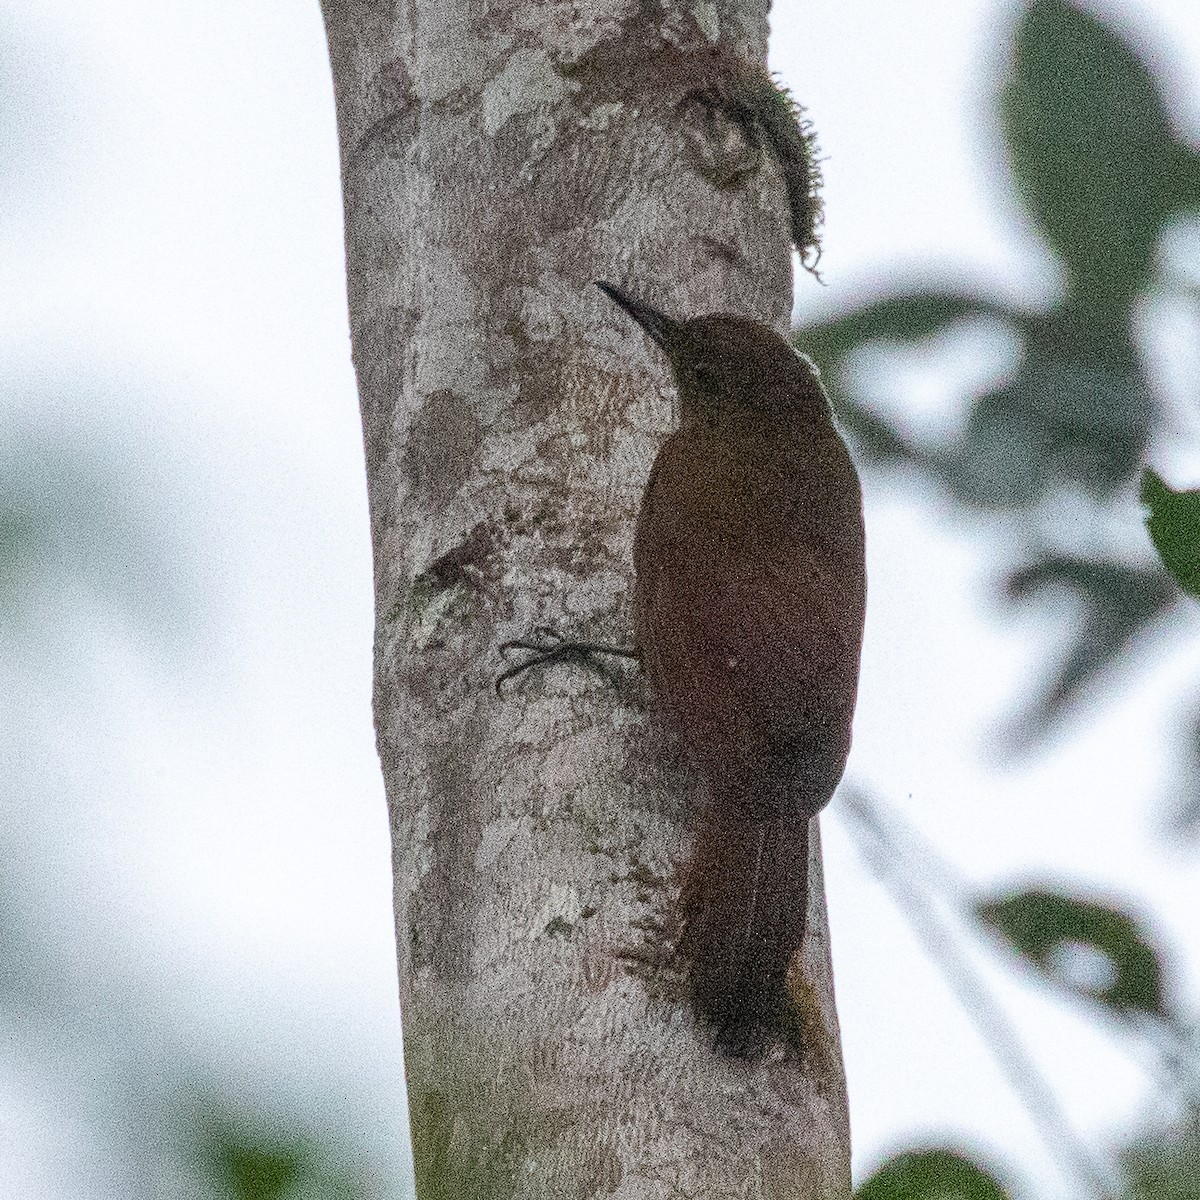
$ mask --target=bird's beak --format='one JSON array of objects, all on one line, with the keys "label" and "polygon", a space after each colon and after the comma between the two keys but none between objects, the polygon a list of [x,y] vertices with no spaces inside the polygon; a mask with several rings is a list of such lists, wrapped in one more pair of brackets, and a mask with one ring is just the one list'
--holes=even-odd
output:
[{"label": "bird's beak", "polygon": [[670,355],[676,342],[681,323],[669,317],[649,305],[630,296],[611,284],[603,281],[596,281],[596,286],[608,296],[613,302],[626,311],[658,346]]}]

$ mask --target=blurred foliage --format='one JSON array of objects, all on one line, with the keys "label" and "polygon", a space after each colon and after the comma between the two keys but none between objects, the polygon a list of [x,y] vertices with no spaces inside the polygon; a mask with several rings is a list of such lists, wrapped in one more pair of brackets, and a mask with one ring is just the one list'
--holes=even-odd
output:
[{"label": "blurred foliage", "polygon": [[[1164,995],[1162,960],[1138,922],[1119,910],[1047,890],[1028,889],[977,905],[978,918],[999,934],[1054,985],[1069,994],[1086,998],[1123,1017],[1135,1012],[1164,1021],[1171,1020]],[[1105,964],[1100,978],[1081,978],[1074,959],[1081,951],[1090,952]],[[1090,976],[1096,964],[1083,963]]]},{"label": "blurred foliage", "polygon": [[[84,812],[117,801],[110,792],[74,794],[72,771],[57,768],[60,757],[90,763],[89,780],[104,778],[101,721],[88,709],[86,676],[95,671],[103,704],[112,704],[111,648],[144,664],[155,649],[176,666],[196,605],[189,553],[173,528],[182,497],[164,485],[144,432],[108,416],[93,424],[90,415],[113,407],[101,375],[56,383],[0,376],[0,625],[5,640],[0,665],[0,757],[6,764],[0,851],[0,1023],[6,1034],[6,1071],[0,1074],[0,1094],[26,1071],[40,1081],[45,1099],[31,1107],[30,1128],[45,1120],[54,1128],[45,1140],[78,1156],[75,1179],[80,1194],[93,1195],[94,1177],[119,1176],[121,1196],[248,1200],[368,1200],[386,1174],[369,1152],[351,1156],[349,1122],[324,1113],[339,1098],[310,1092],[277,1069],[269,1103],[245,1102],[235,1114],[227,1097],[255,1086],[246,1045],[208,1045],[213,1065],[197,1063],[195,1037],[178,1032],[188,1015],[162,1003],[154,965],[121,957],[108,933],[80,912],[77,881],[63,877],[63,863],[51,848],[56,836],[80,837],[93,828]],[[55,415],[76,405],[85,415],[73,425]],[[8,1171],[0,1167],[0,1194],[10,1194]],[[216,1080],[201,1089],[192,1084],[197,1074]]]},{"label": "blurred foliage", "polygon": [[[149,406],[137,404],[136,385],[82,359],[70,338],[55,346],[48,337],[39,360],[17,369],[29,350],[4,338],[6,364],[0,371],[0,692],[0,760],[5,762],[4,819],[0,829],[0,1018],[5,1051],[0,1098],[7,1120],[0,1157],[0,1195],[17,1197],[24,1156],[41,1172],[37,1193],[49,1195],[55,1173],[73,1195],[242,1200],[375,1200],[398,1173],[382,1166],[349,1123],[343,1096],[315,1094],[277,1068],[266,1099],[231,1101],[256,1088],[257,1046],[209,1044],[198,1062],[196,1028],[158,992],[157,967],[123,959],[60,894],[73,891],[53,853],[29,834],[39,820],[63,819],[72,836],[86,836],[91,826],[78,820],[79,805],[101,808],[121,794],[104,776],[87,722],[76,721],[83,675],[100,672],[105,704],[113,704],[106,634],[142,664],[158,649],[170,658],[184,645],[199,603],[208,603],[194,571],[194,545],[178,533],[189,503],[165,456],[163,429],[143,426]],[[42,34],[18,7],[0,13],[0,244],[19,246],[24,225],[43,231],[90,115],[90,82],[69,58],[71,47]],[[68,795],[73,772],[59,764],[89,763],[99,794]],[[59,702],[47,720],[42,693]],[[37,1080],[27,1102],[24,1078]]]},{"label": "blurred foliage", "polygon": [[1075,605],[1074,637],[1068,644],[1055,678],[1008,728],[1008,740],[1019,745],[1032,740],[1066,706],[1076,701],[1092,680],[1098,666],[1128,651],[1135,636],[1166,610],[1178,594],[1171,581],[1159,568],[1094,558],[1049,554],[1010,573],[1003,582],[1006,596],[1017,601],[1051,590],[1066,594]]},{"label": "blurred foliage", "polygon": [[364,1200],[371,1194],[358,1169],[352,1166],[333,1140],[302,1136],[293,1129],[272,1128],[264,1119],[237,1115],[230,1110],[221,1110],[218,1101],[213,1110],[219,1114],[202,1117],[194,1130],[196,1152],[193,1157],[200,1177],[208,1181],[216,1195],[232,1200],[349,1200]]},{"label": "blurred foliage", "polygon": [[[1172,125],[1159,81],[1132,45],[1081,6],[1061,0],[1031,0],[1017,20],[997,106],[1013,184],[1029,218],[1057,257],[1066,282],[1061,297],[1047,312],[1027,311],[960,287],[882,287],[883,295],[838,317],[797,331],[797,344],[822,364],[835,408],[869,469],[906,468],[935,483],[944,497],[1006,545],[1007,567],[996,578],[1003,595],[1026,604],[1051,587],[1073,600],[1078,617],[1066,620],[1060,661],[1010,727],[1009,749],[1031,749],[1078,703],[1099,673],[1134,660],[1138,635],[1161,619],[1178,592],[1160,564],[1137,553],[1138,540],[1128,536],[1109,548],[1097,548],[1097,530],[1131,528],[1136,515],[1136,485],[1151,439],[1164,431],[1164,416],[1135,339],[1135,313],[1142,297],[1159,284],[1157,251],[1166,223],[1200,207],[1200,156]],[[860,397],[859,348],[873,343],[921,345],[968,322],[1001,329],[1018,340],[1022,355],[1011,377],[981,395],[964,398],[965,417],[958,430],[919,436]],[[946,263],[947,278],[962,271]]]},{"label": "blurred foliage", "polygon": [[950,1150],[927,1150],[900,1154],[891,1158],[868,1178],[855,1192],[855,1200],[1008,1200],[1009,1194],[992,1175],[963,1155]]},{"label": "blurred foliage", "polygon": [[[934,484],[945,501],[1002,550],[994,577],[998,593],[1018,606],[1066,598],[1059,659],[1049,672],[1041,663],[1030,697],[1006,730],[1008,750],[1034,749],[1115,668],[1136,663],[1142,632],[1162,622],[1183,591],[1200,595],[1200,491],[1176,491],[1144,465],[1150,445],[1171,435],[1139,341],[1138,311],[1145,297],[1164,285],[1158,251],[1167,225],[1200,209],[1200,154],[1172,122],[1161,80],[1136,47],[1078,2],[1029,0],[1017,11],[996,107],[1017,200],[1061,266],[1062,290],[1052,306],[1038,312],[954,285],[917,287],[897,282],[848,312],[796,331],[796,344],[821,364],[834,407],[868,471],[906,473]],[[1186,1022],[1171,1009],[1163,988],[1169,964],[1138,921],[1121,909],[1041,888],[1029,887],[976,904],[974,917],[1001,937],[1058,991],[1125,1020],[1122,1028],[1146,1034],[1170,1089],[1191,1113],[1187,1127],[1143,1136],[1124,1153],[1120,1194],[1150,1198],[1200,1197],[1197,1055]],[[899,405],[886,407],[863,398],[879,392],[880,379],[864,380],[865,346],[923,346],[969,325],[994,330],[1021,348],[1009,377],[962,400],[961,419],[919,433]],[[893,1156],[858,1189],[859,1200],[1004,1197],[1003,1186],[970,1159],[945,1150],[922,1150]],[[1180,807],[1183,817],[1200,821],[1200,719],[1186,721],[1189,796]],[[1108,1194],[1103,1167],[1062,1156],[1082,1191]],[[1157,560],[1139,527],[1138,498],[1150,510],[1146,521]],[[946,263],[944,278],[962,277],[961,269]]]},{"label": "blurred foliage", "polygon": [[1122,1152],[1121,1164],[1131,1195],[1149,1200],[1196,1200],[1200,1195],[1200,1114],[1193,1110],[1174,1126],[1145,1133],[1131,1141]]},{"label": "blurred foliage", "polygon": [[[1193,831],[1200,826],[1200,788],[1187,789],[1183,788],[1172,816],[1174,824],[1181,830]],[[1192,779],[1200,778],[1200,714],[1197,714],[1186,728],[1185,741],[1185,765],[1186,777]]]},{"label": "blurred foliage", "polygon": [[[1064,311],[1072,344],[1084,352],[1084,363],[1132,362],[1126,341],[1132,304],[1153,280],[1155,254],[1162,226],[1176,213],[1200,204],[1200,156],[1173,131],[1159,85],[1138,53],[1111,30],[1080,7],[1060,0],[1033,0],[1017,26],[1009,72],[1000,99],[1002,125],[1015,181],[1029,213],[1067,270],[1068,288]],[[1104,404],[1093,404],[1086,417],[1104,419]],[[1122,408],[1122,394],[1112,395],[1113,411]]]},{"label": "blurred foliage", "polygon": [[297,1144],[262,1144],[246,1140],[231,1132],[209,1144],[208,1172],[214,1180],[225,1185],[231,1196],[241,1200],[276,1200],[287,1195],[301,1175],[307,1157],[304,1146]]},{"label": "blurred foliage", "polygon": [[1149,467],[1142,474],[1141,499],[1149,511],[1146,520],[1148,531],[1163,563],[1183,590],[1200,599],[1200,490],[1174,491]]},{"label": "blurred foliage", "polygon": [[[147,455],[141,431],[130,430],[124,439],[111,423],[102,431],[67,427],[65,423],[34,423],[18,409],[48,412],[63,408],[60,396],[43,385],[0,376],[0,395],[9,400],[0,432],[0,618],[8,626],[45,606],[48,595],[83,595],[136,628],[137,644],[146,651],[148,633],[173,638],[188,614],[180,568],[187,556],[164,516],[163,501],[147,471]],[[98,405],[106,399],[97,381],[63,381],[62,395],[93,392]]]}]

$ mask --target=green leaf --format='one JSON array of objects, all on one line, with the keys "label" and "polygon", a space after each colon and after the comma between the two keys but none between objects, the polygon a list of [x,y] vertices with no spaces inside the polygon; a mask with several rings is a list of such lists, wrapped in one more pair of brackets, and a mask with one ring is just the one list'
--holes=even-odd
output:
[{"label": "green leaf", "polygon": [[368,1184],[373,1167],[363,1159],[362,1148],[352,1149],[343,1131],[306,1129],[299,1115],[287,1117],[231,1102],[227,1096],[187,1087],[177,1095],[182,1121],[181,1133],[187,1161],[198,1178],[205,1182],[204,1196],[216,1194],[226,1200],[361,1200],[376,1193]]},{"label": "green leaf", "polygon": [[924,454],[891,423],[881,416],[872,412],[842,392],[836,390],[829,396],[840,425],[851,437],[862,458],[871,463],[919,462],[924,460]]},{"label": "green leaf", "polygon": [[1126,487],[1139,468],[1158,410],[1135,350],[1125,329],[1097,337],[1083,312],[1067,306],[1048,316],[1023,321],[1024,355],[1015,378],[973,403],[961,440],[946,454],[945,484],[964,503],[987,508],[1018,508],[1028,506],[1065,487],[1077,487],[1090,496],[1106,499]]},{"label": "green leaf", "polygon": [[223,1185],[234,1200],[279,1200],[291,1192],[305,1171],[311,1152],[298,1140],[294,1142],[279,1141],[265,1137],[257,1138],[246,1129],[229,1126],[212,1130],[206,1148],[209,1176]]},{"label": "green leaf", "polygon": [[1024,315],[995,302],[970,293],[931,289],[894,294],[828,320],[800,327],[794,332],[793,339],[799,349],[811,355],[820,367],[833,364],[863,344],[878,340],[909,342],[931,338],[957,322],[972,318],[991,316],[1015,322],[1023,321]]},{"label": "green leaf", "polygon": [[963,1155],[949,1150],[928,1150],[897,1155],[888,1160],[869,1177],[855,1193],[856,1200],[1008,1200],[1009,1194],[994,1177]]},{"label": "green leaf", "polygon": [[1090,297],[1094,324],[1114,326],[1127,321],[1131,300],[1141,291],[1151,272],[1160,226],[1173,212],[1195,203],[1195,173],[1188,165],[1189,151],[1174,136],[1157,82],[1136,51],[1103,22],[1066,0],[1031,0],[1016,30],[1009,73],[1000,97],[1002,124],[1014,177],[1032,215],[1067,268],[1071,295]]},{"label": "green leaf", "polygon": [[1163,1125],[1157,1122],[1142,1131],[1120,1154],[1121,1167],[1129,1186],[1127,1194],[1142,1200],[1195,1200],[1200,1194],[1200,1115],[1193,1106],[1191,1111],[1183,1113],[1176,1124]]},{"label": "green leaf", "polygon": [[[976,905],[977,918],[996,931],[1055,986],[1072,995],[1098,1003],[1119,1016],[1138,1011],[1164,1021],[1170,1019],[1163,992],[1161,959],[1136,920],[1119,910],[1046,890],[1030,889]],[[1086,972],[1087,967],[1101,967],[1100,972]]]},{"label": "green leaf", "polygon": [[1200,490],[1176,491],[1168,486],[1156,472],[1148,467],[1143,470],[1140,495],[1141,501],[1148,509],[1146,524],[1152,541],[1164,565],[1183,589],[1194,597],[1200,598]]},{"label": "green leaf", "polygon": [[1020,324],[1027,316],[979,296],[965,292],[935,289],[894,294],[826,321],[798,328],[792,335],[795,346],[816,361],[836,415],[866,460],[881,463],[911,462],[932,474],[935,469],[928,455],[886,418],[859,403],[844,387],[841,362],[862,345],[875,341],[914,342],[930,339],[960,321],[989,316]]},{"label": "green leaf", "polygon": [[1026,600],[1049,593],[1067,593],[1079,610],[1070,623],[1071,639],[1056,674],[1044,668],[1041,673],[1051,680],[1009,732],[1009,739],[1016,747],[1028,744],[1080,700],[1099,672],[1108,668],[1128,649],[1135,637],[1166,610],[1177,595],[1167,575],[1156,568],[1150,570],[1117,562],[1053,555],[1038,559],[1007,577],[1006,593],[1012,600]]}]

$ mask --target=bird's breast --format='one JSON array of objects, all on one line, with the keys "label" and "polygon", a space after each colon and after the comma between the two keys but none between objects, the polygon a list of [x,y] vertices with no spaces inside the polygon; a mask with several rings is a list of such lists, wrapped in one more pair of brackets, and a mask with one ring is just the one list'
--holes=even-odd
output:
[{"label": "bird's breast", "polygon": [[819,544],[845,532],[848,523],[861,528],[861,501],[856,473],[843,444],[831,427],[827,436],[755,437],[732,438],[697,432],[677,431],[665,443],[651,472],[639,520],[639,543],[653,528],[655,540],[694,545],[694,539],[730,545],[742,558],[768,554],[783,543]]}]

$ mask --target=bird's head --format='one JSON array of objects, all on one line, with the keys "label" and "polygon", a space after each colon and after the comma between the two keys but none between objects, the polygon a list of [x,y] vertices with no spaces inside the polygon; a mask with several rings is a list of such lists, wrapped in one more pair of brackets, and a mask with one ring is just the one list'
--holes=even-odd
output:
[{"label": "bird's head", "polygon": [[678,321],[603,281],[596,285],[633,318],[669,358],[680,396],[683,421],[696,420],[717,426],[748,417],[759,417],[769,422],[804,417],[829,419],[829,406],[813,365],[767,324],[731,314],[711,314]]}]

